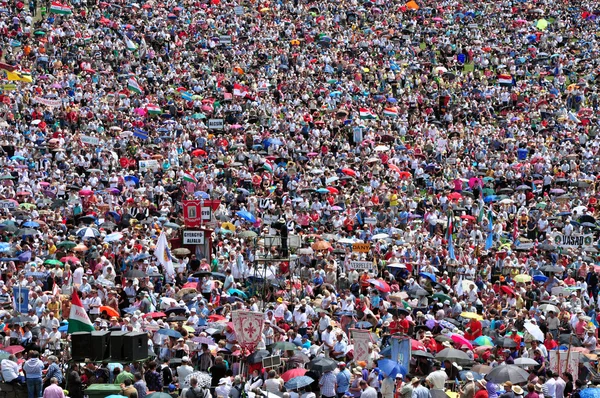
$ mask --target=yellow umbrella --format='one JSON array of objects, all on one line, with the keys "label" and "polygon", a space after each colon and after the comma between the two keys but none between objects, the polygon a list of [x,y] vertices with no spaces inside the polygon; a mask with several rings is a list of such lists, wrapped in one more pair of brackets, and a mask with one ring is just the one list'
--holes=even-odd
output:
[{"label": "yellow umbrella", "polygon": [[470,312],[463,312],[459,315],[462,317],[466,319],[470,319],[483,320],[483,317],[480,315],[476,313]]},{"label": "yellow umbrella", "polygon": [[550,23],[546,20],[542,18],[543,19],[538,20],[537,24],[536,22],[536,27],[541,30],[545,30],[549,24]]},{"label": "yellow umbrella", "polygon": [[525,274],[519,274],[514,277],[514,280],[519,283],[526,283],[531,281],[532,279],[533,278],[529,275]]},{"label": "yellow umbrella", "polygon": [[184,329],[189,332],[194,333],[195,331],[196,330],[192,327],[188,325],[183,325],[183,329]]},{"label": "yellow umbrella", "polygon": [[226,229],[233,232],[236,231],[236,227],[230,222],[224,222],[223,224],[222,222],[221,228]]}]

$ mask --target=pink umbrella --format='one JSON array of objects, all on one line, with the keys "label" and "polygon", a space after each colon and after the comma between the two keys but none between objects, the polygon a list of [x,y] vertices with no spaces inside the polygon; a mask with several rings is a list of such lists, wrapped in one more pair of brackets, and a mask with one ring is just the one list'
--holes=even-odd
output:
[{"label": "pink umbrella", "polygon": [[43,181],[39,183],[41,184],[39,185],[44,186],[49,186],[50,184],[49,182]]},{"label": "pink umbrella", "polygon": [[147,113],[146,109],[144,108],[137,108],[133,111],[140,116],[145,116]]},{"label": "pink umbrella", "polygon": [[376,289],[382,292],[386,293],[391,291],[391,289],[388,283],[380,279],[368,279],[367,282],[373,284]]},{"label": "pink umbrella", "polygon": [[314,157],[318,155],[318,153],[314,152],[311,152],[307,153],[307,156],[310,157]]},{"label": "pink umbrella", "polygon": [[93,194],[93,191],[84,189],[83,189],[79,191],[79,195],[82,196],[89,196]]},{"label": "pink umbrella", "polygon": [[19,345],[12,345],[4,348],[3,347],[3,351],[10,353],[8,354],[13,354],[13,355],[24,351],[24,347],[23,347]]},{"label": "pink umbrella", "polygon": [[473,349],[473,345],[463,336],[458,334],[452,334],[451,337],[452,340],[457,343],[461,345],[461,346],[464,345],[468,346],[471,350]]}]

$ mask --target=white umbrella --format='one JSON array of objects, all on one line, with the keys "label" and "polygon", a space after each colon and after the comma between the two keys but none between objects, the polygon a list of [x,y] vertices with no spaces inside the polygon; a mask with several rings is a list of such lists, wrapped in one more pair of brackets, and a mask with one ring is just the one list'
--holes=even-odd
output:
[{"label": "white umbrella", "polygon": [[545,313],[552,311],[557,314],[559,313],[559,310],[557,306],[550,304],[543,304],[538,308]]},{"label": "white umbrella", "polygon": [[578,206],[574,208],[573,207],[572,212],[575,214],[583,215],[587,211],[587,207],[585,206]]},{"label": "white umbrella", "polygon": [[185,377],[184,381],[184,385],[185,387],[189,387],[190,386],[189,381],[190,383],[191,378],[196,378],[198,381],[198,386],[202,388],[208,388],[211,386],[212,378],[209,373],[201,372],[193,372]]},{"label": "white umbrella", "polygon": [[536,366],[540,364],[536,361],[530,358],[518,358],[514,360],[514,364],[518,366],[524,367],[531,366]]},{"label": "white umbrella", "polygon": [[355,243],[355,240],[353,239],[347,238],[343,238],[337,241],[340,243],[345,244],[351,244]]},{"label": "white umbrella", "polygon": [[379,152],[383,152],[388,151],[391,149],[387,146],[383,145],[380,145],[375,147],[375,151]]},{"label": "white umbrella", "polygon": [[544,335],[539,326],[529,322],[526,322],[524,325],[525,329],[537,340],[543,342],[544,340]]},{"label": "white umbrella", "polygon": [[305,248],[301,248],[296,252],[301,255],[310,255],[314,253],[313,249],[309,247]]},{"label": "white umbrella", "polygon": [[380,233],[372,236],[372,240],[375,240],[386,239],[390,237],[389,235],[384,233]]},{"label": "white umbrella", "polygon": [[405,264],[396,263],[392,263],[387,265],[388,268],[401,268],[405,269],[407,268]]},{"label": "white umbrella", "polygon": [[470,286],[473,285],[474,285],[474,291],[477,292],[478,290],[477,286],[473,281],[467,280],[463,280],[462,283],[462,287],[464,292],[468,292],[470,290]]},{"label": "white umbrella", "polygon": [[338,180],[339,180],[339,177],[335,176],[334,177],[330,177],[326,179],[326,184],[329,184]]}]

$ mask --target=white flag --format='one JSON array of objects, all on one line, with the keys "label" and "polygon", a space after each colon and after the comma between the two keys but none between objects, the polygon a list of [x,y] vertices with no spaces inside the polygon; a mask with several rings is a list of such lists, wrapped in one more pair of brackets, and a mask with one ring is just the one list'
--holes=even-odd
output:
[{"label": "white flag", "polygon": [[172,258],[170,250],[168,246],[168,242],[166,236],[164,232],[162,232],[158,239],[154,253],[157,260],[163,267],[166,274],[171,276],[175,274]]}]

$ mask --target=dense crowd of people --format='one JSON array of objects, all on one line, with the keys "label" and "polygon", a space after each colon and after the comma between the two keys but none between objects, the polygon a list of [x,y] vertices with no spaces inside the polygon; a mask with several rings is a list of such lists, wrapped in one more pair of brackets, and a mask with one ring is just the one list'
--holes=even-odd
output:
[{"label": "dense crowd of people", "polygon": [[[598,78],[598,10],[594,2],[377,0],[340,2],[199,0],[131,2],[0,0],[0,305],[2,390],[25,388],[29,398],[82,398],[96,384],[114,384],[128,398],[144,398],[159,393],[186,398],[237,398],[274,395],[292,398],[455,398],[590,398],[597,395],[598,257]],[[71,332],[88,318],[94,329],[148,333],[149,359],[130,363],[72,359]],[[264,327],[257,345],[241,344],[232,317],[236,311],[264,313]],[[200,229],[187,227],[183,204],[194,199],[216,204]],[[205,231],[206,243],[187,246],[182,238],[185,230]],[[368,349],[359,348],[356,331],[370,330]],[[410,342],[410,361],[403,347]]]}]

